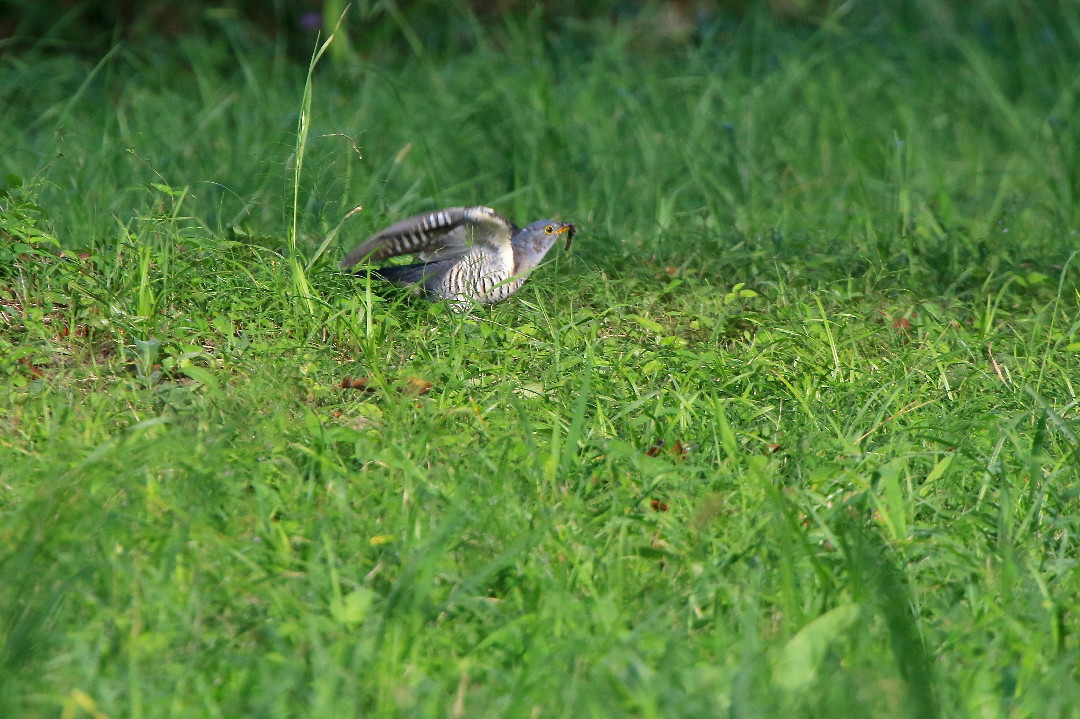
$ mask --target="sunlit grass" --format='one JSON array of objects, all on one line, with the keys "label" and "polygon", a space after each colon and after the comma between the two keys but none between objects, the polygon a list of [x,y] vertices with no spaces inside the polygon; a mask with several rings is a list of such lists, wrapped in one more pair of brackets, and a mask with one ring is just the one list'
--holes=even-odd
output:
[{"label": "sunlit grass", "polygon": [[[64,57],[4,58],[6,112],[0,118],[0,372],[0,714],[15,716],[1066,716],[1075,704],[1078,504],[1076,174],[1065,148],[1074,136],[1079,19],[1066,12],[1054,27],[997,21],[979,33],[930,14],[925,26],[832,23],[813,33],[754,18],[699,45],[643,47],[628,29],[578,23],[552,34],[534,19],[476,36],[474,54],[322,59],[305,95],[305,68],[266,54],[237,28],[160,52],[120,47],[99,64]],[[390,221],[434,206],[488,203],[522,222],[557,215],[582,227],[572,252],[554,254],[508,302],[466,317],[335,270],[340,253]]]}]

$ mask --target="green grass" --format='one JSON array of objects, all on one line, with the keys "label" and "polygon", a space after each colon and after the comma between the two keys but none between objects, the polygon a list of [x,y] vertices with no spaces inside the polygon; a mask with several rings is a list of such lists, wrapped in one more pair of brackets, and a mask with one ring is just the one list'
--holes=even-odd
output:
[{"label": "green grass", "polygon": [[[101,62],[41,53],[1,56],[0,236],[0,715],[24,717],[567,716],[1044,717],[1076,715],[1080,624],[1080,443],[1078,436],[1080,217],[1080,13],[1068,5],[986,3],[987,15],[836,16],[818,29],[780,27],[757,15],[685,47],[596,22],[543,26],[538,18],[475,31],[472,53],[412,51],[320,60],[305,101],[305,69],[271,53],[234,23],[168,48],[119,46]],[[336,259],[367,234],[406,214],[455,203],[487,203],[523,222],[554,214],[582,228],[571,254],[558,253],[507,303],[465,317],[337,272]],[[370,391],[340,388],[343,376],[366,377]]]}]

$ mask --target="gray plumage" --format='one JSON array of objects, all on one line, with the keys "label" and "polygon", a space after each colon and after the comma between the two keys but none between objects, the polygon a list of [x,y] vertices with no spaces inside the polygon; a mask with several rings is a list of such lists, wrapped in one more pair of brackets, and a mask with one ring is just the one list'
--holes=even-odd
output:
[{"label": "gray plumage", "polygon": [[348,268],[364,260],[375,262],[398,255],[416,254],[420,261],[415,264],[381,267],[374,273],[397,286],[419,286],[430,296],[463,304],[474,302],[490,305],[504,300],[520,288],[531,270],[536,267],[561,235],[565,232],[567,250],[576,231],[576,225],[549,220],[534,222],[522,229],[487,206],[448,208],[400,221],[371,237],[349,253],[340,263],[341,268]]}]

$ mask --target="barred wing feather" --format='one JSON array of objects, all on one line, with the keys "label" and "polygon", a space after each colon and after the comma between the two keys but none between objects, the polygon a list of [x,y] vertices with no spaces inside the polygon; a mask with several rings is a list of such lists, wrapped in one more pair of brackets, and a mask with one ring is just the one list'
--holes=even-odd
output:
[{"label": "barred wing feather", "polygon": [[418,254],[422,261],[441,261],[463,256],[482,246],[485,251],[506,258],[511,267],[513,252],[510,242],[511,237],[519,231],[516,225],[490,208],[481,206],[471,207],[452,207],[402,220],[375,234],[349,253],[340,263],[341,268],[350,267],[364,260],[375,261],[406,254]]}]

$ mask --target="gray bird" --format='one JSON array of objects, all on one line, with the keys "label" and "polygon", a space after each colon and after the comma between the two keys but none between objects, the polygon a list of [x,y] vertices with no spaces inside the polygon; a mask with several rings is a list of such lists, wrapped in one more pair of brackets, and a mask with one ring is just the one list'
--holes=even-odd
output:
[{"label": "gray bird", "polygon": [[522,229],[489,207],[476,206],[448,208],[400,221],[374,235],[349,253],[339,264],[343,270],[364,260],[377,261],[400,255],[417,254],[421,261],[411,264],[378,268],[374,273],[397,286],[418,286],[431,297],[450,300],[460,307],[474,302],[490,305],[504,300],[520,288],[531,270],[535,268],[562,234],[566,233],[566,250],[570,247],[576,228],[575,224],[546,220],[534,222]]}]

